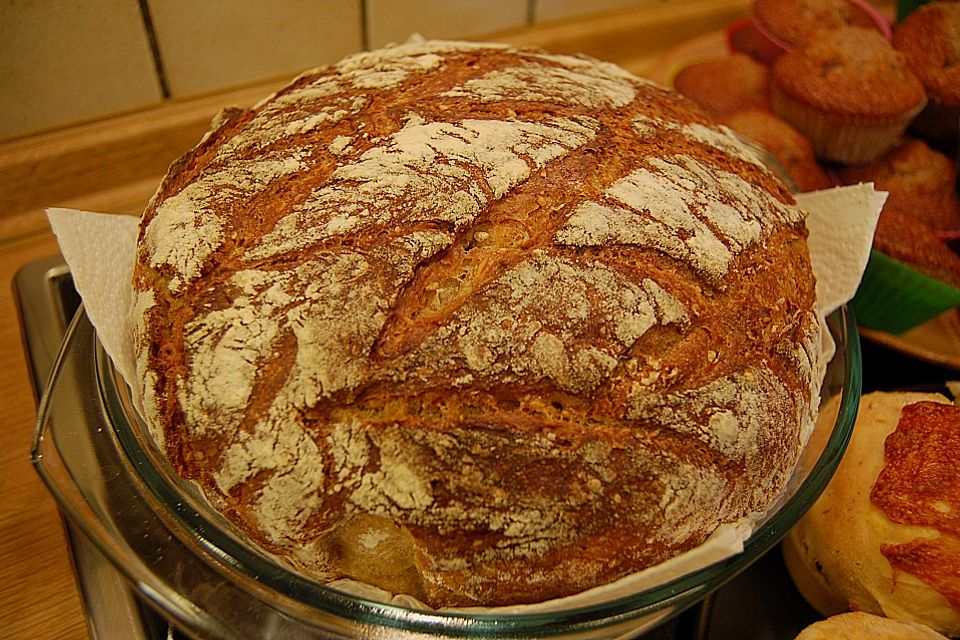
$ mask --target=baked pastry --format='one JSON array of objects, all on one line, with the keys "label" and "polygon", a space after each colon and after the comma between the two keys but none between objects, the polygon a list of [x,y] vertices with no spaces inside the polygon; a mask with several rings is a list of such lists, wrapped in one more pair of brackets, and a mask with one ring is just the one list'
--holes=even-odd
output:
[{"label": "baked pastry", "polygon": [[849,0],[754,0],[752,7],[752,17],[756,25],[787,49],[802,46],[814,40],[823,32],[851,26],[875,30],[880,34],[877,18],[860,3]]},{"label": "baked pastry", "polygon": [[851,303],[859,325],[891,333],[901,333],[926,322],[960,304],[960,258],[934,230],[915,217],[898,208],[885,207],[879,217],[873,240],[873,250],[857,291]]},{"label": "baked pastry", "polygon": [[939,1],[924,5],[914,11],[895,27],[892,42],[912,72],[925,87],[929,100],[927,106],[912,124],[912,129],[920,135],[940,140],[955,142],[958,136],[958,122],[960,118],[960,3]]},{"label": "baked pastry", "polygon": [[945,636],[937,633],[925,625],[886,618],[863,612],[850,612],[832,616],[807,627],[794,640],[946,640]]},{"label": "baked pastry", "polygon": [[721,121],[735,131],[760,144],[774,156],[800,192],[806,192],[829,188],[834,185],[827,173],[817,160],[811,142],[788,124],[767,111],[756,109],[748,109],[734,113]]},{"label": "baked pastry", "polygon": [[864,164],[879,159],[895,145],[908,125],[926,104],[926,92],[887,41],[875,31],[852,26],[823,32],[814,40],[779,57],[772,67],[770,79],[772,111],[810,139],[819,158],[850,165]]},{"label": "baked pastry", "polygon": [[848,608],[925,625],[948,635],[960,635],[960,528],[957,517],[960,495],[960,470],[955,463],[960,455],[960,409],[938,394],[898,392],[875,392],[862,397],[852,438],[835,474],[823,494],[786,537],[783,547],[787,566],[801,593],[824,615],[832,615]]},{"label": "baked pastry", "polygon": [[714,117],[720,119],[730,116],[736,112],[747,109],[760,109],[769,110],[770,106],[769,102],[768,71],[766,67],[741,52],[719,58],[691,64],[680,70],[673,79],[673,86],[680,93],[694,101]]},{"label": "baked pastry", "polygon": [[138,370],[146,419],[174,469],[203,488],[214,504],[256,543],[306,574],[322,579],[350,577],[439,606],[540,601],[602,584],[698,545],[720,524],[766,508],[784,485],[798,455],[800,433],[816,414],[820,336],[803,217],[788,191],[732,135],[684,98],[607,63],[502,46],[434,41],[357,54],[329,68],[310,72],[249,111],[227,111],[198,146],[172,166],[142,217],[135,276]]},{"label": "baked pastry", "polygon": [[932,228],[898,208],[884,209],[880,214],[872,247],[926,275],[956,288],[960,288],[960,258],[936,233]]},{"label": "baked pastry", "polygon": [[862,182],[873,182],[877,189],[889,193],[883,210],[896,209],[919,220],[936,231],[960,231],[960,198],[957,193],[957,175],[953,160],[944,154],[930,147],[922,140],[911,138],[905,140],[877,162],[859,167],[838,168],[837,174],[842,184],[856,184]]}]

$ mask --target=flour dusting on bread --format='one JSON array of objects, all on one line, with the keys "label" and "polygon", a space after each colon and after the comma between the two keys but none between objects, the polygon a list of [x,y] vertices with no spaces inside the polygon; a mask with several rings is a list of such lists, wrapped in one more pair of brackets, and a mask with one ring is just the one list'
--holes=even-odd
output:
[{"label": "flour dusting on bread", "polygon": [[819,331],[803,216],[789,193],[734,136],[684,99],[605,62],[496,45],[428,41],[357,54],[332,67],[309,71],[250,110],[226,110],[197,147],[173,165],[143,216],[136,273],[138,371],[148,423],[176,471],[195,482],[250,540],[316,579],[354,578],[440,606],[532,602],[575,593],[647,567],[698,545],[718,526],[765,508],[783,487],[815,410]]}]

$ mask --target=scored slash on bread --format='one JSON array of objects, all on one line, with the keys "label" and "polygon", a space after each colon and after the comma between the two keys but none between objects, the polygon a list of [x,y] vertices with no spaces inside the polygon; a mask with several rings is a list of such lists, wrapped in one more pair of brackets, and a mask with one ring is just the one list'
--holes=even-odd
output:
[{"label": "scored slash on bread", "polygon": [[788,191],[730,132],[669,91],[603,62],[494,45],[427,41],[355,55],[330,68],[309,72],[250,111],[228,112],[194,151],[174,165],[143,216],[136,274],[140,379],[148,424],[178,473],[193,480],[251,540],[316,579],[353,578],[417,597],[432,606],[534,602],[601,585],[698,545],[719,525],[765,509],[785,484],[817,407],[820,338],[803,216]]}]

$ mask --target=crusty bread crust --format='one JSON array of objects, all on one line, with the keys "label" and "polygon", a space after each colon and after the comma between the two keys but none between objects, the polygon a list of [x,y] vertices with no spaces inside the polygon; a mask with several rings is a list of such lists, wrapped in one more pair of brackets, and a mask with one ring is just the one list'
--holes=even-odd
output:
[{"label": "crusty bread crust", "polygon": [[951,637],[960,637],[960,592],[957,587],[960,547],[957,534],[958,475],[955,463],[960,446],[958,409],[940,394],[913,392],[873,392],[862,397],[852,439],[828,487],[785,538],[784,549],[788,568],[802,595],[825,616],[847,608],[922,624]]},{"label": "crusty bread crust", "polygon": [[143,216],[136,273],[139,369],[147,421],[177,472],[195,481],[253,541],[318,579],[350,577],[417,596],[433,606],[543,601],[607,582],[697,546],[720,524],[767,507],[783,485],[798,455],[800,431],[815,413],[819,332],[803,217],[785,188],[724,128],[714,125],[690,102],[607,63],[498,46],[429,41],[355,55],[332,67],[310,72],[249,111],[227,111],[200,144],[172,167]]},{"label": "crusty bread crust", "polygon": [[812,624],[802,631],[794,640],[946,640],[946,637],[923,625],[915,623],[891,619],[858,611],[839,614]]}]

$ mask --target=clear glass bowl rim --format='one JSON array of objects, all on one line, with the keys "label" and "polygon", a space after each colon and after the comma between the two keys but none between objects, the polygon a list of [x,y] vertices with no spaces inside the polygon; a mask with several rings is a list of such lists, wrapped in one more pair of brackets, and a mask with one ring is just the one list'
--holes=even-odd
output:
[{"label": "clear glass bowl rim", "polygon": [[[196,505],[191,496],[172,484],[143,446],[137,431],[145,428],[134,413],[138,427],[131,425],[129,392],[98,342],[96,364],[100,399],[121,453],[166,512],[163,516],[181,524],[182,532],[227,568],[257,582],[294,603],[365,625],[388,627],[415,633],[489,637],[522,633],[528,637],[587,631],[652,614],[674,605],[676,614],[727,582],[778,543],[830,481],[849,440],[858,408],[861,384],[860,342],[852,312],[843,306],[828,318],[828,326],[844,359],[839,412],[823,451],[792,497],[746,541],[741,553],[656,587],[607,602],[568,610],[503,615],[497,614],[420,610],[369,600],[341,592],[293,572],[263,555],[204,515],[204,505]],[[67,349],[79,318],[74,319],[63,348]],[[106,545],[101,547],[122,571],[122,565]],[[45,424],[42,404],[38,424],[38,438]],[[36,464],[41,475],[50,486],[40,464]],[[61,504],[64,497],[52,491]],[[38,444],[35,440],[35,464]]]}]

